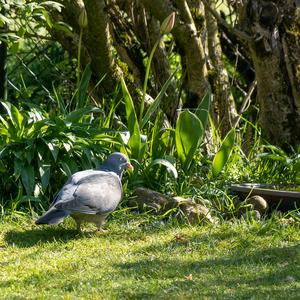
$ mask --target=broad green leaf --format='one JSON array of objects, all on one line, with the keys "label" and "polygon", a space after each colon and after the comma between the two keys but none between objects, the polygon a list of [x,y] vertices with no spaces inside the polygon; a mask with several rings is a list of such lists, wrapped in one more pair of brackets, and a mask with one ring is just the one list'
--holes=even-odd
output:
[{"label": "broad green leaf", "polygon": [[70,168],[67,163],[63,162],[61,162],[61,169],[63,173],[64,173],[66,177],[70,177],[72,174],[72,172]]},{"label": "broad green leaf", "polygon": [[55,161],[57,160],[58,155],[59,151],[59,147],[56,145],[55,144],[55,143],[44,140],[44,142],[48,147],[48,148],[50,151]]},{"label": "broad green leaf", "polygon": [[163,123],[163,118],[160,116],[162,115],[160,111],[156,116],[154,124],[151,131],[152,135],[151,137],[150,148],[150,156],[153,159],[160,157],[162,157],[163,155],[160,156],[159,153],[159,148],[161,137],[161,130]]},{"label": "broad green leaf", "polygon": [[65,142],[64,141],[63,145],[67,153],[68,152],[70,151],[72,146],[71,147],[71,143]]},{"label": "broad green leaf", "polygon": [[0,128],[0,136],[4,139],[5,139],[7,143],[7,139],[6,139],[9,135],[9,134],[8,130],[4,128]]},{"label": "broad green leaf", "polygon": [[176,169],[173,164],[169,161],[165,159],[155,159],[155,160],[151,162],[150,167],[150,168],[155,165],[165,165],[163,166],[167,167],[168,171],[176,178],[178,177],[178,174]]},{"label": "broad green leaf", "polygon": [[72,37],[72,27],[66,23],[62,22],[57,22],[53,23],[53,28],[59,31],[63,31],[67,36]]},{"label": "broad green leaf", "polygon": [[24,118],[23,116],[17,108],[12,104],[8,102],[1,102],[1,103],[4,107],[8,114],[10,118],[12,123],[19,129],[22,129],[23,125]]},{"label": "broad green leaf", "polygon": [[47,131],[49,127],[47,120],[46,119],[44,120],[36,121],[36,122],[32,124],[32,125],[27,131],[27,138],[35,138],[42,137]]},{"label": "broad green leaf", "polygon": [[128,144],[131,150],[132,154],[132,158],[139,160],[141,159],[142,153],[140,130],[137,117],[136,114],[134,105],[130,94],[128,90],[125,82],[123,78],[121,78],[121,85],[123,94],[126,113],[127,124],[130,135]]},{"label": "broad green leaf", "polygon": [[0,115],[0,120],[3,125],[7,128],[9,128],[9,125],[7,121]]},{"label": "broad green leaf", "polygon": [[24,150],[26,151],[24,151],[25,153],[25,157],[28,163],[30,164],[32,161],[34,157],[36,145],[37,144],[31,143],[30,144],[26,146]]},{"label": "broad green leaf", "polygon": [[51,164],[47,163],[45,163],[45,159],[44,155],[46,148],[47,147],[43,144],[40,144],[38,147],[37,151],[38,165],[38,170],[39,172],[42,185],[42,186],[44,190],[45,191],[49,184],[50,176]]},{"label": "broad green leaf", "polygon": [[69,177],[73,174],[78,171],[78,167],[74,159],[70,157],[69,159],[66,159],[60,163],[61,167],[61,169],[66,176]]},{"label": "broad green leaf", "polygon": [[293,169],[299,174],[300,177],[300,159],[298,158],[293,165]]},{"label": "broad green leaf", "polygon": [[20,158],[15,157],[14,162],[14,175],[16,176],[16,180],[21,174],[21,172],[24,166],[24,160],[18,159]]},{"label": "broad green leaf", "polygon": [[177,72],[177,68],[173,73],[168,79],[163,86],[153,102],[151,104],[142,119],[142,122],[140,126],[142,130],[144,127],[149,120],[151,116],[158,108],[162,99],[164,96],[166,91],[170,84],[172,79],[176,73]]},{"label": "broad green leaf", "polygon": [[6,164],[4,164],[0,159],[0,173],[6,173],[7,171]]},{"label": "broad green leaf", "polygon": [[66,128],[66,126],[70,126],[69,127],[73,124],[70,122],[69,122],[62,117],[57,116],[56,115],[52,121],[54,121],[53,127],[55,130],[56,131],[65,132]]},{"label": "broad green leaf", "polygon": [[100,108],[94,107],[83,107],[75,110],[66,115],[65,120],[73,123],[76,122],[78,122],[81,118],[83,116],[89,114],[93,112],[103,112]]},{"label": "broad green leaf", "polygon": [[170,144],[170,139],[172,143],[173,140],[174,142],[174,135],[175,137],[174,132],[175,134],[174,129],[170,128],[167,128],[161,131],[161,137],[160,141],[162,145],[163,144],[166,149]]},{"label": "broad green leaf", "polygon": [[87,101],[88,93],[88,89],[89,83],[92,73],[91,68],[89,63],[87,66],[86,66],[81,78],[77,93],[78,96],[76,106],[77,108],[81,108],[84,107]]},{"label": "broad green leaf", "polygon": [[23,185],[25,188],[27,195],[28,195],[32,194],[34,187],[35,180],[34,175],[34,169],[32,165],[26,165],[22,168],[21,173],[21,178]]},{"label": "broad green leaf", "polygon": [[0,13],[0,27],[2,27],[6,24],[11,24],[12,22],[12,20],[11,20],[3,15],[3,14]]},{"label": "broad green leaf", "polygon": [[64,8],[64,5],[58,2],[54,1],[44,1],[39,4],[42,6],[47,6],[51,8],[53,8],[60,12],[62,8],[63,6]]},{"label": "broad green leaf", "polygon": [[43,162],[39,160],[39,172],[43,189],[46,190],[47,186],[48,188],[50,177],[50,173],[51,165],[49,164],[41,163]]},{"label": "broad green leaf", "polygon": [[51,29],[53,25],[53,24],[50,16],[48,12],[44,9],[42,9],[42,14],[44,17],[47,24]]},{"label": "broad green leaf", "polygon": [[175,133],[175,140],[177,152],[179,158],[182,164],[185,171],[187,171],[190,165],[194,155],[203,137],[204,133],[203,127],[198,117],[194,114],[189,111],[185,110],[180,114],[176,124]]},{"label": "broad green leaf", "polygon": [[226,136],[223,141],[219,150],[216,154],[213,160],[212,167],[212,174],[214,177],[218,176],[226,164],[231,154],[234,145],[235,139],[235,130],[231,129]]},{"label": "broad green leaf", "polygon": [[207,93],[203,98],[201,102],[197,108],[195,112],[195,113],[200,120],[202,124],[204,129],[206,129],[207,124],[208,120],[210,106],[211,100],[211,94],[212,93],[208,92]]},{"label": "broad green leaf", "polygon": [[287,157],[276,154],[270,153],[261,153],[256,156],[262,158],[276,161],[280,161],[284,162],[288,159]]}]

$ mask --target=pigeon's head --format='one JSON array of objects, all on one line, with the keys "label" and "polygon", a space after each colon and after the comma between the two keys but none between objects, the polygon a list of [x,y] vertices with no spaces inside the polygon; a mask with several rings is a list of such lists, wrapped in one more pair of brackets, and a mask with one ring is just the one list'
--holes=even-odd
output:
[{"label": "pigeon's head", "polygon": [[133,170],[133,167],[129,161],[129,159],[123,154],[119,152],[115,152],[111,154],[110,154],[104,164],[105,169],[107,169],[116,173],[121,177],[122,174],[124,170]]}]

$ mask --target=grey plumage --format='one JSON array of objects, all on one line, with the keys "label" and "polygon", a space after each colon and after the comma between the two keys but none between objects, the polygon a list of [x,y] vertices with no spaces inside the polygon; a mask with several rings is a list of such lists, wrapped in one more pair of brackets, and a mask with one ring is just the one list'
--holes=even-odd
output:
[{"label": "grey plumage", "polygon": [[60,224],[64,219],[70,215],[76,221],[78,230],[80,230],[80,226],[82,222],[91,222],[96,224],[98,231],[104,222],[107,215],[115,210],[121,199],[122,195],[122,188],[121,179],[124,170],[133,168],[126,156],[118,152],[114,152],[108,158],[98,170],[87,170],[78,172],[72,175],[65,184],[55,198],[48,211],[36,221],[36,224]]}]

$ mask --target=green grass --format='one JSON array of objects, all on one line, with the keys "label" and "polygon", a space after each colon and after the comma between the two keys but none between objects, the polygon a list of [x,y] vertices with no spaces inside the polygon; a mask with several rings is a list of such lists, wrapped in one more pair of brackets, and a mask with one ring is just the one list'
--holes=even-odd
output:
[{"label": "green grass", "polygon": [[79,234],[74,230],[75,226],[71,220],[59,226],[47,227],[36,227],[32,221],[22,219],[15,222],[1,221],[0,226],[0,299],[7,299],[285,299],[299,299],[300,291],[300,223],[284,224],[278,216],[261,222],[226,222],[220,225],[190,226],[151,223],[144,217],[112,218],[106,225],[107,232],[101,235],[95,234],[91,226],[85,227],[87,233]]}]

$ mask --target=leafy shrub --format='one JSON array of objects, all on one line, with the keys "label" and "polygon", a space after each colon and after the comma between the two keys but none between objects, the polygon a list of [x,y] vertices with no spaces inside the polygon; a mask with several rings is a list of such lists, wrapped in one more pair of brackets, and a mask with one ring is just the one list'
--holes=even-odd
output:
[{"label": "leafy shrub", "polygon": [[52,197],[66,178],[73,173],[81,169],[87,169],[97,166],[97,158],[109,151],[112,146],[118,142],[115,132],[101,126],[104,122],[101,110],[96,107],[81,108],[64,115],[51,116],[46,112],[35,106],[30,105],[28,110],[21,110],[8,102],[1,102],[8,115],[0,117],[0,184],[2,201],[12,200],[23,195],[41,197]]}]

